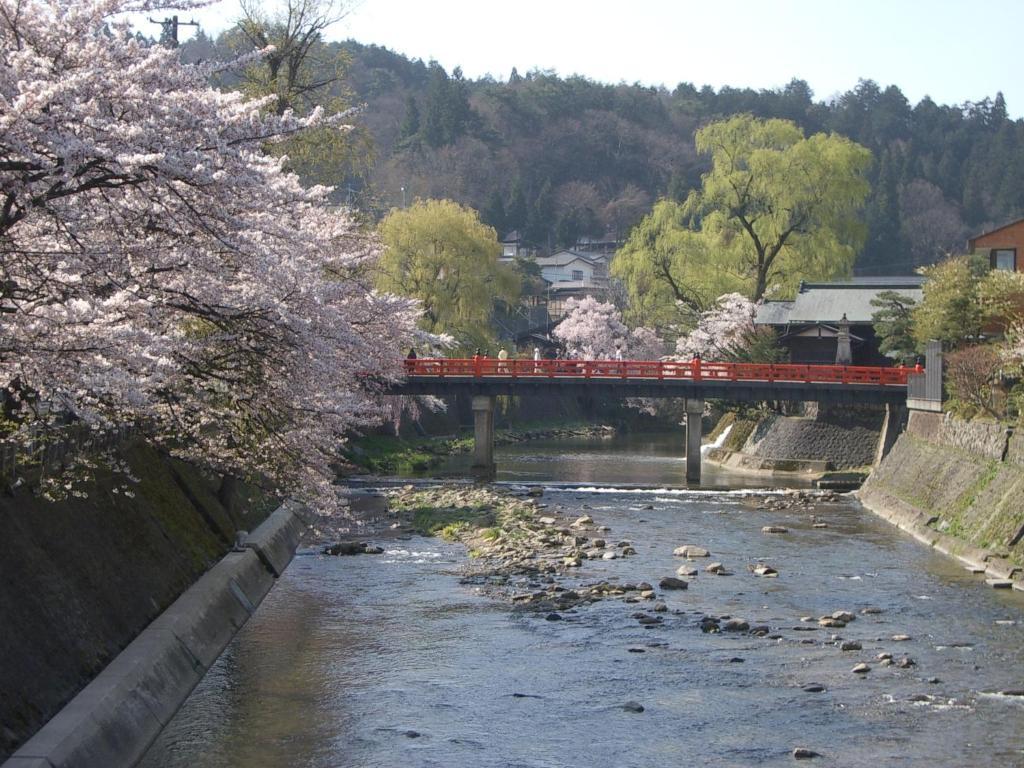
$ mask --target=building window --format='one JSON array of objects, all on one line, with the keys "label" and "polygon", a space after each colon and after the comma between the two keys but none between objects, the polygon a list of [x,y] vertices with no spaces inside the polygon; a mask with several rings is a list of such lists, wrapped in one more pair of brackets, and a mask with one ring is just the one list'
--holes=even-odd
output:
[{"label": "building window", "polygon": [[583,281],[583,270],[572,270],[572,281]]},{"label": "building window", "polygon": [[991,268],[999,270],[1016,271],[1016,249],[993,249],[991,252]]}]

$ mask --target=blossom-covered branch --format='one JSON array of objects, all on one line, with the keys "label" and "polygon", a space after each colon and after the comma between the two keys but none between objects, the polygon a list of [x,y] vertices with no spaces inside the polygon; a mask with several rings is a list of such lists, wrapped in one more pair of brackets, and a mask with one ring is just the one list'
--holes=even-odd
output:
[{"label": "blossom-covered branch", "polygon": [[[109,0],[0,0],[0,343],[0,378],[9,383],[9,409],[22,427],[71,417],[99,428],[128,420],[144,425],[152,438],[176,453],[196,458],[222,472],[269,478],[285,488],[330,496],[330,469],[341,433],[377,419],[380,387],[399,375],[398,350],[411,341],[418,309],[414,301],[375,292],[362,276],[379,251],[345,211],[328,207],[326,187],[305,188],[282,168],[287,159],[264,155],[265,142],[316,126],[344,128],[345,115],[268,115],[265,102],[211,89],[201,68],[182,65],[174,51],[142,45],[114,20],[122,13],[170,5]],[[25,393],[46,406],[28,408]]]}]

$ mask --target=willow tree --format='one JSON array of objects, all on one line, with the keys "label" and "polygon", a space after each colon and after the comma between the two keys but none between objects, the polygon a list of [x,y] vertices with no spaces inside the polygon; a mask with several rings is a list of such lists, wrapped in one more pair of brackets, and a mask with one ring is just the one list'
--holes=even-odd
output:
[{"label": "willow tree", "polygon": [[870,189],[865,176],[871,162],[871,151],[843,137],[818,133],[806,139],[798,125],[786,120],[761,120],[742,114],[722,122],[710,124],[696,133],[697,150],[711,156],[712,169],[702,177],[702,189],[691,193],[685,205],[701,219],[701,232],[724,270],[744,279],[747,296],[756,301],[768,295],[792,295],[801,279],[828,279],[848,275],[866,234],[859,214]]},{"label": "willow tree", "polygon": [[612,263],[612,275],[623,282],[629,296],[626,318],[632,325],[650,325],[666,331],[681,325],[689,327],[699,314],[714,304],[718,296],[742,288],[740,278],[721,269],[721,260],[699,230],[695,229],[684,205],[672,200],[662,199],[656,203],[652,211],[637,224]]},{"label": "willow tree", "polygon": [[382,290],[418,299],[422,307],[421,326],[429,332],[451,334],[465,351],[488,344],[494,337],[490,321],[496,302],[515,303],[519,295],[520,279],[512,268],[499,262],[500,247],[495,230],[481,222],[476,211],[449,200],[423,200],[405,209],[394,209],[380,224],[380,236],[385,249],[380,264],[378,285]]},{"label": "willow tree", "polygon": [[613,266],[613,274],[624,282],[630,299],[629,321],[664,325],[678,322],[691,325],[697,315],[713,307],[718,296],[736,291],[753,300],[793,295],[801,279],[819,280],[848,275],[865,236],[859,213],[869,189],[865,173],[871,161],[870,151],[840,136],[820,134],[805,138],[799,126],[784,120],[759,120],[745,114],[726,121],[710,124],[696,133],[697,150],[711,156],[711,168],[702,178],[701,189],[692,191],[682,203],[662,199],[632,233]]}]

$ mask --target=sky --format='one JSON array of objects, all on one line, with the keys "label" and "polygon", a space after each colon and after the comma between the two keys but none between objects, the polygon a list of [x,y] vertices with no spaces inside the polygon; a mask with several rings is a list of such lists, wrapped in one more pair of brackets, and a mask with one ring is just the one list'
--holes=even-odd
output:
[{"label": "sky", "polygon": [[[502,3],[486,0],[348,0],[348,15],[329,29],[326,37],[380,45],[414,58],[438,60],[449,72],[457,65],[471,79],[488,74],[504,80],[515,66],[521,74],[533,69],[552,69],[561,75],[580,74],[597,81],[664,85],[671,89],[680,82],[761,89],[781,87],[795,77],[808,81],[818,100],[826,100],[855,86],[860,77],[898,86],[914,105],[927,94],[938,103],[958,104],[1004,93],[1012,117],[1024,116],[1024,67],[1019,56],[1020,30],[1024,29],[1024,0],[686,0],[516,0]],[[239,14],[237,0],[225,0],[191,14],[210,34],[224,30]]]}]

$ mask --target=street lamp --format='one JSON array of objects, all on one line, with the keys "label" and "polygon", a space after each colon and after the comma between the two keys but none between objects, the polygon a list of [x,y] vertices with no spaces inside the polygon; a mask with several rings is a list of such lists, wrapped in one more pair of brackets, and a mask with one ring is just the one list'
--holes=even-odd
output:
[{"label": "street lamp", "polygon": [[400,188],[402,196],[402,204],[403,210],[406,206],[406,189],[404,185],[400,187]]}]

